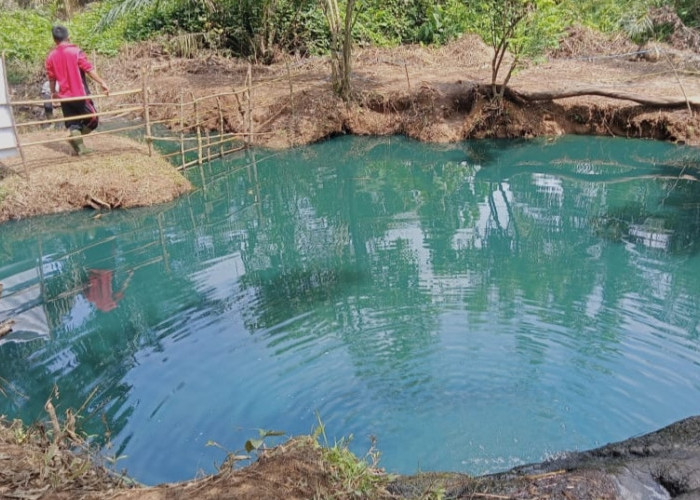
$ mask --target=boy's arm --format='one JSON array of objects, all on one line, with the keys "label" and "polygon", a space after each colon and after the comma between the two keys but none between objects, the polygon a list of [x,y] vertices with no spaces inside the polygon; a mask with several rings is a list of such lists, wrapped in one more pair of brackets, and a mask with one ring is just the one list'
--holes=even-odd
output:
[{"label": "boy's arm", "polygon": [[92,69],[86,73],[92,80],[99,84],[106,95],[109,95],[109,88],[105,81],[100,77],[96,70]]}]

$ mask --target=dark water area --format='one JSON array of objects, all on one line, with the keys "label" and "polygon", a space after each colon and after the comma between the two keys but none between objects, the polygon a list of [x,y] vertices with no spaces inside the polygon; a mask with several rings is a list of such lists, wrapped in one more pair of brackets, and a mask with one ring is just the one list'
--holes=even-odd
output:
[{"label": "dark water area", "polygon": [[353,435],[351,448],[361,456],[375,435],[387,471],[446,470],[480,474],[540,460],[566,450],[585,449],[644,433],[700,412],[700,187],[700,150],[656,142],[578,137],[546,141],[482,141],[430,146],[400,138],[345,137],[285,152],[250,151],[188,171],[198,190],[168,205],[96,215],[91,211],[0,224],[0,320],[15,318],[15,331],[0,341],[0,414],[30,422],[46,417],[42,406],[57,387],[56,409],[81,409],[81,425],[133,478],[149,484],[188,479],[209,471],[262,429],[284,430],[288,435],[312,432],[320,415],[330,439]]}]

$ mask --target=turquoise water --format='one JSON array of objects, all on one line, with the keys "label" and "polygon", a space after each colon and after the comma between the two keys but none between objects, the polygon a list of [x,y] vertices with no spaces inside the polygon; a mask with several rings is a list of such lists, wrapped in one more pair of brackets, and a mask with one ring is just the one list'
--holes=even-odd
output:
[{"label": "turquoise water", "polygon": [[0,225],[0,319],[16,318],[16,330],[0,344],[0,413],[30,421],[46,416],[42,407],[56,385],[58,411],[82,408],[81,425],[136,479],[149,484],[193,478],[199,470],[209,472],[261,428],[283,430],[289,435],[311,432],[320,414],[331,440],[353,434],[352,449],[363,455],[374,435],[388,471],[449,470],[480,474],[540,460],[564,450],[583,449],[644,433],[700,411],[700,184],[692,179],[700,165],[699,150],[648,141],[570,137],[551,142],[469,142],[441,146],[418,144],[402,138],[341,138],[286,152],[255,151],[189,171],[199,190],[165,206],[109,213],[97,219],[89,212],[40,218]]}]

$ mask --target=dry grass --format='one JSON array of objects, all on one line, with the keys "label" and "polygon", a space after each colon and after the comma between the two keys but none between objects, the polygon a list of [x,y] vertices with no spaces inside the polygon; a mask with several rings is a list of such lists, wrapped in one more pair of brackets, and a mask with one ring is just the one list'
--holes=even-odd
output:
[{"label": "dry grass", "polygon": [[106,491],[123,486],[123,481],[109,474],[105,468],[95,465],[81,441],[76,442],[73,428],[64,427],[56,433],[46,432],[42,426],[27,428],[19,421],[8,422],[0,416],[0,498],[17,498],[28,499],[51,498],[76,498],[73,492],[79,492],[82,497],[93,495],[98,491]]},{"label": "dry grass", "polygon": [[[0,167],[0,222],[37,215],[77,210],[84,208],[105,209],[145,206],[169,201],[191,189],[190,183],[168,162],[155,154],[149,158],[145,144],[117,135],[99,135],[85,138],[86,145],[95,151],[91,154],[79,157],[71,155],[72,147],[65,141],[27,147],[25,152],[26,171],[18,157]],[[25,143],[67,136],[65,131],[51,131],[47,130],[20,136],[20,142]]]}]

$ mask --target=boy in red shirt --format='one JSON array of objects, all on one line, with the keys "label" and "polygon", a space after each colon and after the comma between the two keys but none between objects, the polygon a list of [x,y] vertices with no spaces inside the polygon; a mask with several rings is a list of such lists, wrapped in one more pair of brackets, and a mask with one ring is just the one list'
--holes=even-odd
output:
[{"label": "boy in red shirt", "polygon": [[[69,41],[68,30],[62,26],[53,26],[52,35],[56,45],[48,55],[45,64],[52,98],[57,99],[87,97],[90,93],[87,83],[87,76],[100,85],[105,94],[109,95],[109,88],[88,60],[83,51]],[[69,119],[74,117],[96,113],[95,106],[90,98],[60,103],[65,119],[65,125],[71,137],[70,144],[78,155],[87,153],[82,140],[81,136],[90,132],[98,126],[98,117],[95,115],[83,118]]]}]

